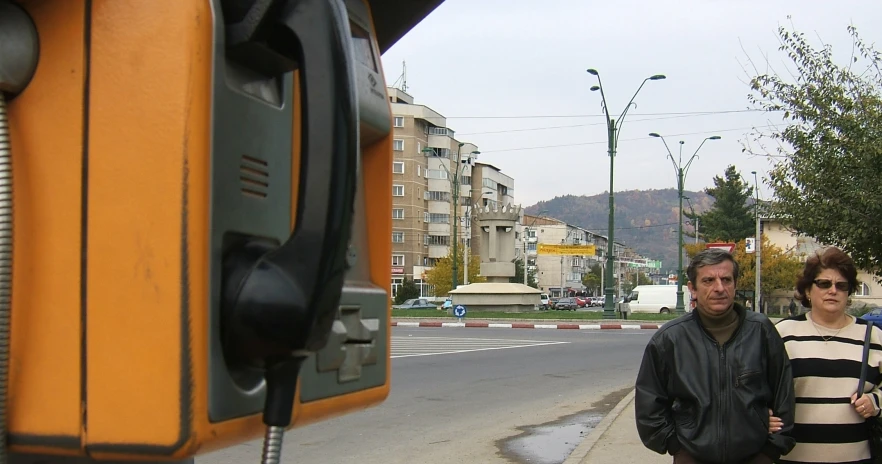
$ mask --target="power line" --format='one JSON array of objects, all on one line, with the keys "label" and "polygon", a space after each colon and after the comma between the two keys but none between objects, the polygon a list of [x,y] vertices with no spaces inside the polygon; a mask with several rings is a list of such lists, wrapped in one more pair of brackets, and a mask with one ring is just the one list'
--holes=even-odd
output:
[{"label": "power line", "polygon": [[[482,150],[481,153],[490,153],[518,151],[541,149],[558,148],[602,144],[608,144],[607,140],[597,141],[568,144],[531,147],[524,147],[493,150]],[[690,135],[713,134],[711,133],[728,132],[750,130],[756,128],[754,127],[739,128],[715,130],[710,130],[698,132],[674,134],[666,134],[667,137],[673,137]],[[626,139],[620,141],[638,141],[653,138],[646,135],[645,137]]]},{"label": "power line", "polygon": [[[559,129],[589,127],[594,126],[603,126],[607,124],[606,122],[599,122],[595,123],[581,124],[558,126],[552,126],[532,128],[514,129],[481,132],[463,133],[456,132],[458,136],[463,136],[510,133]],[[700,116],[706,116],[701,114],[691,114],[689,115],[685,115],[638,119],[630,121],[631,123],[653,121],[679,119]]]},{"label": "power line", "polygon": [[[447,116],[446,119],[541,119],[564,118],[582,118],[605,117],[605,114],[576,114],[572,115],[526,115],[470,116]],[[675,116],[698,115],[709,115],[762,112],[783,112],[783,110],[747,109],[739,110],[721,110],[703,111],[681,112],[640,113],[633,113],[632,116]]]}]

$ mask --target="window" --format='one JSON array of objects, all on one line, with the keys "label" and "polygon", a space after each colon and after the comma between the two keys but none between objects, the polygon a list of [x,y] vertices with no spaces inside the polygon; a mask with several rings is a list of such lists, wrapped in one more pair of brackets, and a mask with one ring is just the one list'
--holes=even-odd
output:
[{"label": "window", "polygon": [[394,139],[393,142],[393,150],[398,151],[403,151],[404,149],[404,140],[402,139]]},{"label": "window", "polygon": [[399,255],[395,254],[397,255],[392,255],[392,266],[399,267],[403,267],[405,262],[405,256],[403,255]]},{"label": "window", "polygon": [[854,294],[856,296],[870,296],[870,289],[868,285],[864,283],[859,282]]},{"label": "window", "polygon": [[418,177],[422,176],[422,172],[421,165],[417,165],[417,177]]},{"label": "window", "polygon": [[403,283],[403,278],[392,278],[392,282],[391,287],[392,295],[393,297],[397,295],[397,292],[399,288]]},{"label": "window", "polygon": [[417,144],[417,154],[421,154],[422,153],[422,149],[421,142],[418,141]]},{"label": "window", "polygon": [[426,152],[426,156],[441,157],[449,157],[450,154],[450,150],[446,148],[430,148],[430,151]]},{"label": "window", "polygon": [[402,174],[404,173],[404,162],[393,162],[393,173]]},{"label": "window", "polygon": [[404,233],[402,232],[392,232],[392,242],[395,243],[404,243]]},{"label": "window", "polygon": [[394,127],[396,127],[400,128],[404,127],[404,119],[403,117],[395,116],[394,119]]},{"label": "window", "polygon": [[404,219],[404,209],[402,208],[393,208],[392,213],[392,218],[395,219]]},{"label": "window", "polygon": [[447,171],[443,170],[427,169],[427,178],[432,179],[437,179],[444,180],[448,179],[448,175]]},{"label": "window", "polygon": [[527,243],[527,251],[530,252],[536,252],[537,250],[537,243],[535,242],[531,242]]},{"label": "window", "polygon": [[428,213],[428,223],[439,223],[450,224],[450,214]]},{"label": "window", "polygon": [[427,245],[449,246],[450,242],[450,236],[427,235]]},{"label": "window", "polygon": [[404,195],[404,186],[402,185],[393,185],[392,192],[393,192],[393,196],[403,197]]},{"label": "window", "polygon": [[450,193],[441,191],[426,191],[425,194],[425,199],[429,201],[450,202]]},{"label": "window", "polygon": [[482,183],[483,187],[486,187],[491,189],[496,190],[498,185],[497,182],[491,179],[487,178],[482,178]]}]

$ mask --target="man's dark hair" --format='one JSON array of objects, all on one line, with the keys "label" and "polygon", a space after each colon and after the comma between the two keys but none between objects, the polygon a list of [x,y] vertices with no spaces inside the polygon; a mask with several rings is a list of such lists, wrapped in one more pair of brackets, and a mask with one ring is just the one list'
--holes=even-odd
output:
[{"label": "man's dark hair", "polygon": [[803,272],[797,281],[796,286],[796,296],[804,307],[808,308],[812,307],[807,296],[816,277],[825,269],[830,269],[838,271],[849,282],[849,289],[848,294],[851,295],[856,291],[858,284],[856,267],[851,257],[847,254],[838,248],[830,246],[817,251],[816,253],[807,259]]},{"label": "man's dark hair", "polygon": [[727,260],[733,263],[733,278],[736,283],[739,276],[739,265],[734,259],[733,255],[724,250],[716,248],[710,248],[700,252],[693,257],[687,269],[687,277],[694,285],[696,284],[698,269],[705,266],[714,265],[719,264]]}]

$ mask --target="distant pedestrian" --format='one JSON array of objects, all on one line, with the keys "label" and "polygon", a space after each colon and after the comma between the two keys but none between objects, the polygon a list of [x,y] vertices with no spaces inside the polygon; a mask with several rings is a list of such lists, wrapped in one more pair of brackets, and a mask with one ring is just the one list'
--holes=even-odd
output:
[{"label": "distant pedestrian", "polygon": [[793,316],[797,315],[797,306],[794,299],[792,298],[791,298],[789,306],[789,310],[790,316]]},{"label": "distant pedestrian", "polygon": [[746,300],[745,304],[745,308],[750,311],[752,311],[752,304],[751,300]]},{"label": "distant pedestrian", "polygon": [[[791,367],[782,339],[768,317],[747,310],[734,300],[739,268],[731,254],[720,249],[708,249],[696,254],[688,268],[688,288],[696,303],[695,310],[666,324],[654,334],[647,345],[636,382],[635,415],[639,436],[646,447],[660,454],[671,453],[674,464],[709,463],[770,464],[791,450],[795,443],[790,433],[794,425],[794,389]],[[775,411],[777,427],[771,431],[770,411]]]}]

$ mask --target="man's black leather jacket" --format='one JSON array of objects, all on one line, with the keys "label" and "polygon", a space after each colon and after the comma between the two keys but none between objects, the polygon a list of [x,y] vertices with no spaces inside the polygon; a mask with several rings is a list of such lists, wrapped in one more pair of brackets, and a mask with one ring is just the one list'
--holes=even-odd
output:
[{"label": "man's black leather jacket", "polygon": [[[794,393],[791,366],[782,340],[773,324],[763,315],[748,311],[736,303],[735,308],[739,316],[739,325],[729,340],[722,347],[704,328],[696,310],[666,324],[656,332],[647,345],[636,383],[635,406],[638,432],[645,446],[661,454],[667,452],[674,454],[682,448],[700,462],[710,464],[739,463],[761,452],[776,460],[794,447],[795,441],[790,436],[794,420]],[[780,432],[769,434],[769,408],[784,424]]]}]

